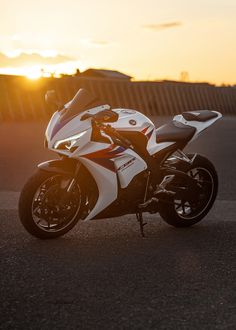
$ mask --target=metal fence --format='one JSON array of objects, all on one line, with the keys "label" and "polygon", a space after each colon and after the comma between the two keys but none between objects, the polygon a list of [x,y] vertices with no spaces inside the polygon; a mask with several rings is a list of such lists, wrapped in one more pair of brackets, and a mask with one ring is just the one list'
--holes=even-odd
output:
[{"label": "metal fence", "polygon": [[93,78],[72,77],[52,78],[42,78],[36,81],[31,81],[24,77],[8,76],[0,76],[0,120],[35,120],[48,118],[52,111],[46,105],[44,99],[45,92],[50,89],[55,89],[61,101],[65,102],[71,99],[78,89],[84,87],[113,107],[123,107],[136,109],[148,115],[171,115],[184,112],[182,111],[204,109],[217,110],[225,114],[231,115],[236,114],[236,88],[230,87],[216,87],[212,85],[203,84],[168,82],[134,82]]}]

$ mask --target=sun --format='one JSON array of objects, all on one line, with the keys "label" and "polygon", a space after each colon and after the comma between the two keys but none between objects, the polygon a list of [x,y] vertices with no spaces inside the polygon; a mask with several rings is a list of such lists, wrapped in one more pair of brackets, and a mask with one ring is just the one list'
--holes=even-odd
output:
[{"label": "sun", "polygon": [[40,65],[36,65],[34,66],[22,68],[24,73],[23,73],[28,79],[32,80],[36,80],[42,77],[43,75],[43,71]]},{"label": "sun", "polygon": [[36,80],[42,77],[42,76],[41,72],[37,71],[32,71],[34,70],[30,71],[25,74],[28,79],[32,80]]}]

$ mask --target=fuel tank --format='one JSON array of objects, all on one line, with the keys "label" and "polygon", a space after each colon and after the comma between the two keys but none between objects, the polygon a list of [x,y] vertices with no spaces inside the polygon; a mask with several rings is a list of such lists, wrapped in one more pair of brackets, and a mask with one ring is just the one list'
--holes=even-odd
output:
[{"label": "fuel tank", "polygon": [[127,109],[113,109],[119,116],[119,120],[111,124],[116,130],[121,131],[126,138],[132,142],[132,143],[143,156],[147,151],[151,155],[155,153],[157,148],[156,137],[156,129],[154,124],[148,117],[141,113],[135,110]]},{"label": "fuel tank", "polygon": [[155,127],[154,123],[147,117],[143,114],[135,110],[127,109],[122,109],[118,108],[120,109],[111,109],[119,115],[119,120],[111,124],[113,127],[119,130],[126,131],[124,130],[131,131],[141,131],[148,127],[150,129],[154,129]]}]

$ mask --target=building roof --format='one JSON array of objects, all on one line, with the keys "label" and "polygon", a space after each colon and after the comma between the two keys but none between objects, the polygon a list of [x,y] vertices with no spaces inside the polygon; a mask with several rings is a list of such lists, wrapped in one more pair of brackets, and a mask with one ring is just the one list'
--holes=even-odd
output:
[{"label": "building roof", "polygon": [[96,77],[100,78],[115,79],[121,79],[130,80],[132,77],[118,71],[113,70],[99,69],[93,69],[91,68],[81,73],[82,76]]}]

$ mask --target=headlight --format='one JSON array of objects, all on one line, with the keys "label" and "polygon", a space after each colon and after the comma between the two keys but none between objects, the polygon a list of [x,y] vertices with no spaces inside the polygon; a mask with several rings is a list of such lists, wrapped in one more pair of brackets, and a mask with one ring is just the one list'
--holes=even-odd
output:
[{"label": "headlight", "polygon": [[75,135],[62,140],[59,140],[55,142],[54,147],[56,149],[66,149],[70,150],[76,143],[78,139],[82,137],[88,131],[84,131],[80,133]]}]

